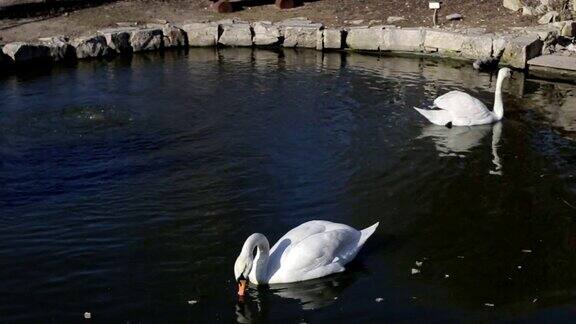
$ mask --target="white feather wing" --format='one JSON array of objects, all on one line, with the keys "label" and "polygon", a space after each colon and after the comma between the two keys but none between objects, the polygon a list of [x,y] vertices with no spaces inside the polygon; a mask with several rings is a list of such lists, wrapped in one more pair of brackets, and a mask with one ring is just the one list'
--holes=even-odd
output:
[{"label": "white feather wing", "polygon": [[313,279],[344,270],[344,265],[354,258],[359,249],[358,244],[361,236],[360,232],[353,228],[343,224],[339,224],[323,221],[310,221],[295,228],[282,237],[271,249],[269,268],[270,279],[268,283],[286,283]]},{"label": "white feather wing", "polygon": [[468,125],[486,122],[487,123],[491,122],[493,118],[492,114],[482,102],[476,98],[466,93],[459,91],[451,91],[435,99],[434,105],[443,110],[449,111],[453,118],[453,123]]}]

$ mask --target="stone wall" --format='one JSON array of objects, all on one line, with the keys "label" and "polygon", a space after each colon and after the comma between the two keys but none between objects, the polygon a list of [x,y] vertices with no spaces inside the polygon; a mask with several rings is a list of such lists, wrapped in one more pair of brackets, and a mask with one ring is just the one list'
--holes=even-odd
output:
[{"label": "stone wall", "polygon": [[58,61],[71,58],[81,59],[108,56],[141,51],[161,50],[167,48],[192,47],[229,46],[237,47],[274,46],[309,48],[320,50],[348,50],[382,52],[405,52],[470,60],[491,58],[502,59],[500,63],[520,69],[526,69],[526,61],[542,53],[543,41],[554,35],[560,35],[567,24],[549,24],[545,28],[520,30],[507,35],[485,34],[477,30],[452,31],[429,28],[401,28],[393,26],[374,26],[343,28],[328,28],[305,19],[291,19],[276,23],[264,21],[252,23],[228,19],[223,21],[186,24],[182,26],[164,25],[148,25],[144,27],[124,27],[103,29],[92,35],[71,39],[62,36],[41,39],[33,43],[16,43],[6,44],[1,51],[5,54],[3,61],[19,65],[34,61],[47,60]]}]

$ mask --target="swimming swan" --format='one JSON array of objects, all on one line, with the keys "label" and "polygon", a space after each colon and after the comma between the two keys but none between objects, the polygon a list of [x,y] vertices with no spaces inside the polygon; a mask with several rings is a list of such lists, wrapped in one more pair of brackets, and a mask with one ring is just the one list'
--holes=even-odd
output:
[{"label": "swimming swan", "polygon": [[[249,236],[245,242],[234,266],[234,274],[239,287],[238,295],[243,296],[249,281],[255,285],[298,282],[322,277],[345,270],[344,266],[353,259],[366,241],[375,231],[379,223],[360,231],[346,225],[327,221],[313,220],[300,225],[289,231],[270,249],[268,239],[262,234],[256,233]],[[256,256],[252,254],[256,248]]]},{"label": "swimming swan", "polygon": [[492,112],[479,100],[461,91],[451,91],[435,99],[432,109],[422,109],[414,107],[418,112],[434,124],[450,127],[453,126],[467,126],[488,124],[496,122],[502,119],[504,112],[502,98],[502,85],[505,79],[511,76],[511,70],[508,68],[503,68],[499,70],[497,81],[493,111]]}]

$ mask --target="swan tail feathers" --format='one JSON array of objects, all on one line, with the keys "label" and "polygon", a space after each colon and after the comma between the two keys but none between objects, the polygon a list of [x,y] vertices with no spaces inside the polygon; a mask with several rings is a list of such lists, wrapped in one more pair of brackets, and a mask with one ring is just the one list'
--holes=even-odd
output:
[{"label": "swan tail feathers", "polygon": [[441,110],[435,109],[437,110],[423,109],[415,107],[414,108],[415,110],[431,122],[431,123],[442,126],[448,125],[452,120],[451,121],[452,118],[449,112],[445,110]]},{"label": "swan tail feathers", "polygon": [[369,227],[364,229],[359,232],[361,232],[361,236],[358,245],[359,247],[363,246],[363,245],[366,241],[376,230],[379,225],[379,222],[377,222]]}]

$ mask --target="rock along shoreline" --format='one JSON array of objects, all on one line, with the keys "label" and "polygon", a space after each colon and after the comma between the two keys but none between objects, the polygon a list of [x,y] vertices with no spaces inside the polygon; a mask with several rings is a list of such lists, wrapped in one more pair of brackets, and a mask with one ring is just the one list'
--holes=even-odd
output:
[{"label": "rock along shoreline", "polygon": [[393,25],[361,26],[337,28],[327,28],[321,24],[302,18],[296,18],[276,23],[261,21],[251,23],[232,19],[213,22],[197,22],[178,26],[167,23],[102,29],[91,35],[70,39],[64,36],[42,38],[35,42],[16,42],[5,44],[0,53],[0,74],[4,71],[25,68],[34,63],[47,63],[105,57],[143,51],[158,51],[171,48],[198,47],[230,47],[309,48],[321,51],[334,50],[342,50],[380,53],[387,52],[407,53],[468,60],[498,60],[499,64],[522,70],[527,70],[529,60],[541,56],[547,45],[553,43],[560,37],[576,37],[576,22],[570,21],[534,27],[521,28],[502,34],[489,34],[477,29],[447,30],[432,28],[401,28]]}]

